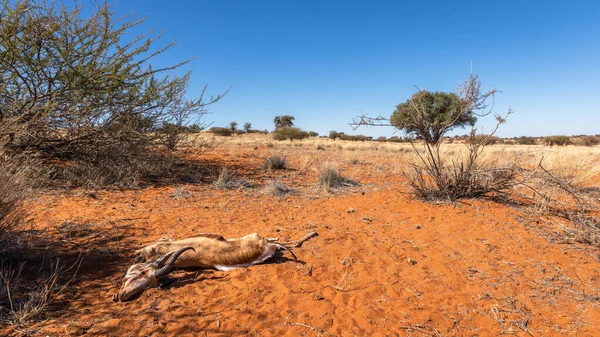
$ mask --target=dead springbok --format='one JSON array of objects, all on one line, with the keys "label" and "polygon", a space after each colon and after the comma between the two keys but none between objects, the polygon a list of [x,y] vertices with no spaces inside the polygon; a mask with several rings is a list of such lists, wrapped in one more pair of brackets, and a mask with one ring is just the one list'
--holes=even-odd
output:
[{"label": "dead springbok", "polygon": [[151,263],[138,263],[131,266],[127,272],[122,286],[118,293],[112,299],[116,301],[126,301],[135,295],[148,288],[156,287],[160,278],[165,276],[172,271],[176,261],[184,252],[189,250],[194,251],[193,247],[187,246],[169,252],[163,255]]},{"label": "dead springbok", "polygon": [[175,261],[175,268],[208,268],[226,271],[241,267],[247,267],[265,262],[274,256],[279,248],[290,252],[296,260],[297,256],[290,249],[301,247],[302,243],[317,235],[314,231],[295,242],[280,243],[275,239],[262,238],[256,233],[250,234],[240,238],[226,239],[222,236],[217,234],[201,234],[197,236],[177,241],[172,241],[165,239],[156,242],[136,251],[136,262],[142,262],[152,261],[161,255],[171,251],[178,251],[184,247],[193,247],[194,250],[183,253],[180,258]]}]

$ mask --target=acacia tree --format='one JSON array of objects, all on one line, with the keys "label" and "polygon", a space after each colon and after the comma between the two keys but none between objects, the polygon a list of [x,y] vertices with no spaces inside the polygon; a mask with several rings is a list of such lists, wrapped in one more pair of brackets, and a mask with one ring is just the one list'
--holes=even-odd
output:
[{"label": "acacia tree", "polygon": [[132,28],[140,26],[145,20],[132,17],[116,19],[106,2],[96,4],[90,14],[83,16],[81,5],[67,6],[60,1],[40,0],[0,0],[0,139],[10,149],[42,152],[47,156],[91,163],[91,167],[122,166],[130,164],[128,158],[140,158],[148,153],[148,148],[166,135],[160,132],[150,132],[167,123],[181,126],[190,121],[196,122],[207,113],[206,106],[221,100],[221,95],[204,100],[205,89],[190,98],[186,92],[190,79],[190,72],[175,77],[170,72],[190,62],[188,60],[162,68],[153,68],[150,63],[155,57],[171,48],[176,43],[170,43],[158,49],[153,46],[162,37],[151,32],[137,36],[131,33]]},{"label": "acacia tree", "polygon": [[244,123],[243,127],[244,131],[248,133],[251,129],[252,128],[252,124],[249,122],[245,122],[247,123]]},{"label": "acacia tree", "polygon": [[432,144],[438,143],[445,133],[450,130],[457,127],[463,127],[466,125],[474,126],[477,119],[468,102],[462,100],[456,93],[432,92],[421,90],[416,93],[409,99],[405,102],[397,106],[390,119],[390,123],[395,127],[406,132],[409,135],[420,137],[426,142]]},{"label": "acacia tree", "polygon": [[294,123],[293,124],[294,117],[290,115],[283,115],[281,116],[276,116],[273,121],[275,125],[276,130],[283,127],[293,127]]},{"label": "acacia tree", "polygon": [[[412,164],[413,170],[404,172],[417,197],[428,200],[454,200],[466,197],[476,197],[491,192],[502,192],[513,185],[516,172],[516,166],[493,168],[493,172],[477,169],[478,157],[497,131],[499,126],[505,122],[507,116],[513,112],[510,108],[504,117],[493,112],[493,106],[486,103],[489,99],[493,100],[498,90],[483,91],[477,75],[470,75],[454,93],[431,92],[420,90],[404,103],[400,104],[390,118],[361,115],[355,118],[351,125],[355,128],[363,125],[370,126],[395,126],[413,137],[409,138],[419,162]],[[493,113],[497,122],[495,127],[489,135],[477,136],[476,129],[472,128],[467,145],[468,153],[467,158],[449,158],[441,154],[442,140],[447,131],[456,127],[468,125],[473,126],[478,117],[488,116]],[[423,141],[423,152],[416,147],[415,140]]]},{"label": "acacia tree", "polygon": [[237,128],[238,124],[236,121],[233,121],[229,123],[229,129],[230,129],[232,133],[236,133],[237,132]]}]

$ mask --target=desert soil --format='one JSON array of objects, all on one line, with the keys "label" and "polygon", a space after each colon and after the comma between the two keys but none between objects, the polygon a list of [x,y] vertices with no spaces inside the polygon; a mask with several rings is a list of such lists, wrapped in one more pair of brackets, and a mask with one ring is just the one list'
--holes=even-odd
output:
[{"label": "desert soil", "polygon": [[[63,256],[62,262],[71,262],[81,253],[82,263],[70,290],[55,302],[45,319],[33,325],[35,335],[46,336],[393,336],[496,336],[504,334],[523,336],[600,336],[600,263],[598,250],[589,246],[557,243],[547,236],[556,230],[526,217],[520,209],[486,200],[467,200],[454,204],[433,205],[411,199],[393,155],[364,152],[348,154],[330,148],[325,151],[225,145],[198,155],[196,160],[208,167],[204,183],[156,186],[124,191],[47,191],[30,204],[36,210],[32,222]],[[216,233],[233,238],[256,232],[265,237],[278,237],[282,240],[296,239],[313,230],[320,234],[295,251],[301,261],[295,261],[285,252],[269,263],[226,272],[210,270],[186,270],[173,272],[167,286],[147,290],[138,298],[121,304],[112,301],[137,248],[166,236],[177,240],[203,233]],[[363,184],[329,193],[316,189],[316,165],[323,160],[339,161],[344,174]],[[218,190],[210,183],[224,164],[255,186],[230,190]],[[287,156],[289,169],[280,171],[262,171],[263,159],[274,152]],[[276,178],[297,193],[279,198],[262,193],[267,180]],[[7,326],[0,332],[11,333]]]}]

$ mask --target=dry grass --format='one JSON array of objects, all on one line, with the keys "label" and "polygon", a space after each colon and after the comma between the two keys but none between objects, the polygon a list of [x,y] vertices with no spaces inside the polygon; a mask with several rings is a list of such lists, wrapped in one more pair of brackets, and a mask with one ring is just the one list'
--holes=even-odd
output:
[{"label": "dry grass", "polygon": [[277,155],[273,155],[268,158],[266,158],[263,164],[262,168],[265,170],[283,170],[287,168],[287,159],[284,157]]},{"label": "dry grass", "polygon": [[263,190],[264,193],[268,195],[279,197],[284,197],[289,194],[294,193],[294,190],[291,189],[285,186],[281,181],[277,180],[268,180]]},{"label": "dry grass", "polygon": [[172,196],[174,198],[177,200],[185,199],[189,198],[192,194],[191,192],[187,190],[185,186],[178,186],[173,193]]},{"label": "dry grass", "polygon": [[226,167],[223,167],[221,170],[219,175],[217,179],[213,184],[216,188],[221,189],[233,189],[251,187],[251,184],[245,180],[239,178],[230,170]]},{"label": "dry grass", "polygon": [[354,186],[359,184],[353,180],[342,175],[340,170],[337,164],[330,162],[325,162],[318,170],[319,175],[318,182],[318,187],[323,189],[328,192],[331,192],[332,189]]},{"label": "dry grass", "polygon": [[[70,267],[61,266],[58,258],[55,263],[51,263],[50,268],[50,272],[46,276],[38,275],[37,279],[33,281],[28,281],[23,277],[23,273],[25,264],[21,263],[14,269],[7,266],[0,267],[0,303],[4,309],[0,311],[0,317],[4,322],[13,326],[22,333],[27,334],[27,326],[34,321],[45,312],[55,299],[66,291],[74,279],[81,263],[81,259],[79,259]],[[64,280],[64,277],[72,272],[70,279]]]}]

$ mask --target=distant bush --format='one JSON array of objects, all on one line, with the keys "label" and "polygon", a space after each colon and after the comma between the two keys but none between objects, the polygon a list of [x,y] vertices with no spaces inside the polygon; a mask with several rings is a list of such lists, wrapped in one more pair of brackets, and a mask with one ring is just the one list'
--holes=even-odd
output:
[{"label": "distant bush", "polygon": [[247,134],[267,134],[269,133],[268,130],[261,130],[251,129],[246,131]]},{"label": "distant bush", "polygon": [[395,142],[399,143],[401,142],[405,142],[405,140],[404,139],[397,136],[393,136],[391,137],[386,141],[391,142]]},{"label": "distant bush", "polygon": [[520,145],[535,145],[536,143],[536,139],[533,137],[523,136],[516,138],[516,143]]},{"label": "distant bush", "polygon": [[309,133],[298,128],[292,127],[280,127],[273,132],[273,139],[276,140],[291,140],[289,141],[304,139],[309,137]]},{"label": "distant bush", "polygon": [[375,140],[378,142],[387,142],[387,137],[383,136],[379,137]]},{"label": "distant bush", "polygon": [[373,139],[373,137],[362,135],[349,135],[343,134],[339,137],[341,140],[354,141],[369,141]]},{"label": "distant bush", "polygon": [[309,131],[308,133],[310,137],[318,137],[319,135],[318,133],[313,131]]},{"label": "distant bush", "polygon": [[583,136],[579,138],[578,142],[580,145],[587,146],[594,146],[600,144],[600,138],[595,136]]},{"label": "distant bush", "polygon": [[484,140],[487,145],[492,145],[497,144],[501,142],[501,140],[499,137],[487,135],[479,134],[481,135],[475,135],[474,137],[476,142],[479,143],[484,142]]},{"label": "distant bush", "polygon": [[569,137],[568,136],[556,135],[557,136],[552,136],[544,137],[543,140],[544,144],[551,146],[557,145],[561,146],[568,145],[572,145],[572,143]]},{"label": "distant bush", "polygon": [[214,134],[216,135],[223,136],[231,136],[233,132],[232,131],[231,129],[222,127],[212,127],[209,131]]},{"label": "distant bush", "polygon": [[346,134],[344,132],[330,131],[329,136],[329,138],[334,140],[341,137],[342,136]]}]

